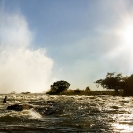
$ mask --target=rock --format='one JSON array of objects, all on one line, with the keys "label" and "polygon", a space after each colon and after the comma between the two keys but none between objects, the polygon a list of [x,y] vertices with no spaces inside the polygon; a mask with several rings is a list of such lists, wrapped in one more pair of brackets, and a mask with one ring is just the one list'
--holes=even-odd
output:
[{"label": "rock", "polygon": [[11,105],[7,107],[7,111],[8,110],[21,111],[25,109],[26,110],[33,108],[31,105],[24,104],[20,105],[22,104],[13,104],[15,105]]},{"label": "rock", "polygon": [[56,110],[48,108],[46,108],[43,113],[46,115],[51,115],[56,113]]},{"label": "rock", "polygon": [[6,103],[7,99],[7,97],[6,95],[3,101],[3,103]]}]

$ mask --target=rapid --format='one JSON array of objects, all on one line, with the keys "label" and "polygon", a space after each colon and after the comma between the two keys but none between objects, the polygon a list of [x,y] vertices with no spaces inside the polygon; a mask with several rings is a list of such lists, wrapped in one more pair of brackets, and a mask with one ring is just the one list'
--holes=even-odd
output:
[{"label": "rapid", "polygon": [[[0,133],[34,133],[55,132],[59,132],[64,133],[71,132],[75,132],[102,133],[133,133],[133,97],[123,97],[103,95],[95,96],[69,96],[61,95],[55,96],[57,95],[51,95],[53,96],[43,94],[43,93],[39,94],[35,94],[29,93],[31,94],[6,94],[8,98],[6,103],[3,103],[3,101],[5,94],[0,94]],[[7,110],[6,108],[10,105],[14,104],[19,103],[25,104],[25,103],[33,106],[33,108],[28,110],[17,111]]]}]

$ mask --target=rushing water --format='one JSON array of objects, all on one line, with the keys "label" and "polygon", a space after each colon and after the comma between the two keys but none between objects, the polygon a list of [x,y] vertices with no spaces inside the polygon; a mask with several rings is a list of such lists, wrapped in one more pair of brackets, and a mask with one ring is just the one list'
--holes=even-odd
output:
[{"label": "rushing water", "polygon": [[[5,95],[1,94],[0,97],[0,133],[29,133],[60,132],[64,133],[71,132],[75,132],[102,133],[133,133],[133,97],[101,96],[52,96],[41,94],[8,94],[8,99],[6,104],[2,102],[5,96]],[[18,111],[14,111],[6,110],[7,106],[16,103],[27,103],[35,107],[29,110]]]}]

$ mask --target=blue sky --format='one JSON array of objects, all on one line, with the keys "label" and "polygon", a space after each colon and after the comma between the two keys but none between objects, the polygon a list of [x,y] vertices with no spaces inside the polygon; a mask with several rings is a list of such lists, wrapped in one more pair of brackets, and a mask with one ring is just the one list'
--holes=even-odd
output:
[{"label": "blue sky", "polygon": [[[48,59],[50,63],[47,64],[46,60],[44,64],[49,68],[48,73],[44,72],[47,76],[42,78],[49,79],[44,81],[47,85],[47,88],[53,81],[62,80],[66,80],[71,84],[70,89],[84,89],[88,86],[93,90],[97,89],[93,82],[100,78],[104,78],[107,72],[123,73],[123,75],[131,75],[133,72],[133,53],[133,48],[132,44],[133,42],[131,34],[133,33],[132,26],[133,28],[133,1],[131,0],[63,0],[0,0],[0,19],[4,21],[0,23],[1,28],[4,32],[4,36],[8,37],[6,42],[3,41],[2,33],[0,34],[2,51],[4,51],[7,44],[10,48],[15,44],[15,48],[12,48],[16,50],[17,45],[22,48],[23,46],[25,51],[28,50],[33,54],[40,50],[44,49],[43,59]],[[43,66],[41,62],[38,62],[38,65]],[[9,36],[7,30],[7,29],[11,32]],[[22,33],[17,34],[19,30]],[[13,25],[15,22],[18,26]],[[14,40],[10,39],[14,36]],[[35,63],[31,63],[31,67]],[[16,67],[21,67],[19,66],[13,66]],[[5,64],[9,65],[7,62]],[[46,67],[41,67],[42,69]],[[10,23],[9,21],[13,21]],[[41,57],[42,55],[39,53]],[[25,55],[28,59],[27,55]],[[32,60],[31,58],[28,60]],[[35,79],[33,80],[35,83]],[[21,43],[24,42],[25,44]]]}]

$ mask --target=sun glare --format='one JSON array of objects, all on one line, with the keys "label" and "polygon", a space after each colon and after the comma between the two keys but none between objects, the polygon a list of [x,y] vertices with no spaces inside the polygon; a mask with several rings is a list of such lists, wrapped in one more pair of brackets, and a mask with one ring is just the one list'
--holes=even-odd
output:
[{"label": "sun glare", "polygon": [[125,65],[129,67],[128,68],[127,72],[129,73],[133,72],[133,18],[130,18],[132,17],[128,15],[123,19],[122,20],[122,21],[116,25],[116,27],[115,32],[118,38],[117,37],[118,41],[118,47],[114,52],[113,50],[113,55],[117,54],[116,55],[119,53],[119,55],[121,55],[125,60],[125,58],[128,59]]},{"label": "sun glare", "polygon": [[123,38],[125,41],[127,43],[132,45],[133,43],[133,24],[131,25],[126,26],[124,30],[123,31]]},{"label": "sun glare", "polygon": [[128,20],[120,26],[119,33],[121,39],[124,45],[126,45],[126,47],[131,48],[133,48],[133,20],[126,19]]}]

